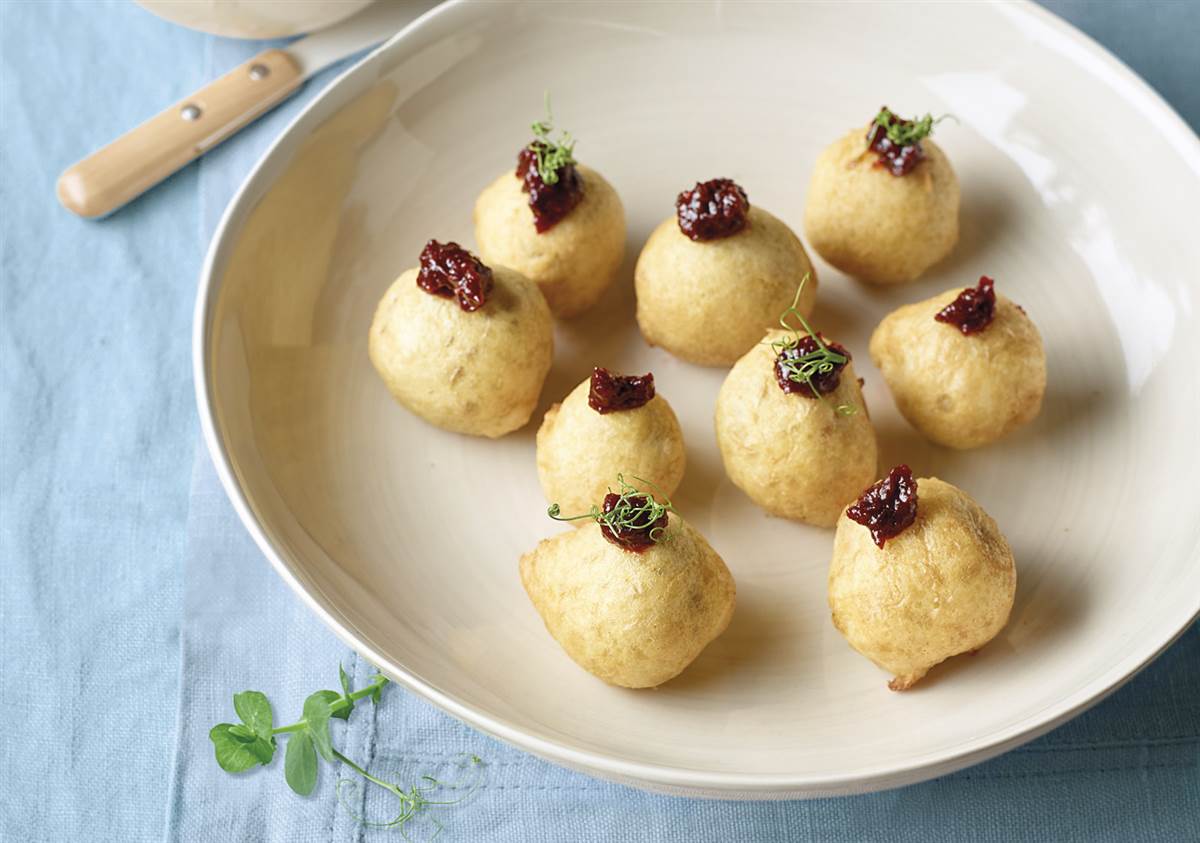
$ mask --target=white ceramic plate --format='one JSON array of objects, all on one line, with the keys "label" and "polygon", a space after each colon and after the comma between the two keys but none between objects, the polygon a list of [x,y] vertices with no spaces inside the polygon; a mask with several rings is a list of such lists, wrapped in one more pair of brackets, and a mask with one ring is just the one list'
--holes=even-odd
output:
[{"label": "white ceramic plate", "polygon": [[[234,506],[278,572],[344,640],[402,683],[468,723],[543,757],[605,777],[668,791],[747,798],[851,793],[917,781],[979,761],[1041,733],[1108,693],[1177,637],[1200,608],[1200,460],[1198,450],[1200,143],[1147,86],[1081,34],[1027,4],[528,4],[448,5],[426,16],[339,80],[289,127],[231,203],[208,256],[196,315],[195,376],[206,439]],[[853,350],[888,465],[901,461],[967,489],[1001,523],[1019,559],[1017,603],[1006,630],[976,657],[953,659],[909,694],[888,692],[885,675],[847,647],[829,622],[824,588],[832,533],[766,517],[724,478],[710,419],[723,371],[689,366],[643,344],[633,322],[632,262],[651,227],[671,212],[674,194],[701,178],[733,176],[757,203],[799,228],[810,167],[819,149],[852,126],[864,124],[880,106],[957,115],[937,132],[963,184],[962,239],[953,257],[914,286],[869,290],[823,265],[816,324]],[[472,201],[485,183],[511,167],[551,87],[560,123],[579,137],[577,154],[616,184],[629,212],[626,276],[593,313],[561,327],[543,410],[598,365],[653,373],[683,421],[690,465],[676,504],[725,557],[739,585],[733,625],[678,679],[653,692],[610,688],[574,666],[547,634],[517,581],[517,556],[560,528],[546,518],[533,464],[535,423],[496,443],[433,430],[393,403],[367,361],[366,332],[376,300],[431,236],[470,242]],[[876,320],[899,304],[972,283],[984,272],[1029,311],[1047,342],[1050,386],[1039,421],[1001,444],[968,454],[928,446],[899,418],[865,348]]]}]

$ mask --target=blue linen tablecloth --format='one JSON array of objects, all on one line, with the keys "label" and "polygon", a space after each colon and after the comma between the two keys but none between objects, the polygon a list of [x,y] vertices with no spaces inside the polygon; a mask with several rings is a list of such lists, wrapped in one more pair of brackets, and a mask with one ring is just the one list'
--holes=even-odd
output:
[{"label": "blue linen tablecloth", "polygon": [[[0,840],[384,840],[395,832],[366,830],[337,806],[332,789],[338,771],[327,766],[314,795],[304,800],[287,791],[280,764],[233,779],[216,768],[206,733],[213,723],[232,718],[231,693],[248,687],[268,692],[279,720],[295,718],[304,696],[320,687],[336,687],[339,661],[361,683],[372,670],[331,636],[271,571],[237,521],[198,442],[189,363],[191,308],[202,253],[221,210],[249,167],[290,116],[332,77],[328,71],[277,112],[104,223],[81,222],[56,206],[52,183],[62,167],[257,51],[260,46],[212,38],[167,25],[127,2],[0,2],[0,534],[0,695],[10,720],[0,751]],[[1159,660],[1109,700],[1052,733],[999,759],[932,782],[875,795],[808,802],[726,803],[653,796],[558,769],[474,732],[395,686],[377,709],[364,706],[335,738],[348,755],[404,783],[438,767],[461,751],[487,759],[484,782],[467,804],[440,812],[446,840],[1200,840],[1200,627],[1194,627]],[[1200,31],[1200,2],[1048,2],[1131,63],[1195,126],[1200,126],[1200,67],[1193,42]],[[376,793],[360,811],[382,817],[390,806]]]}]

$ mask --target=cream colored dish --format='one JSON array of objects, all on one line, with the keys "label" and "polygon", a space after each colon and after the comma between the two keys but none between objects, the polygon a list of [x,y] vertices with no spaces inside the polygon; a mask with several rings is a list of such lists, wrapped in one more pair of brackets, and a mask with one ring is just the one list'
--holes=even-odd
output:
[{"label": "cream colored dish", "polygon": [[[247,180],[222,220],[203,269],[195,325],[195,378],[204,436],[235,509],[278,573],[340,637],[406,687],[481,730],[562,765],[655,790],[730,798],[791,798],[867,791],[926,779],[983,760],[1049,729],[1107,694],[1164,648],[1200,609],[1200,453],[1195,446],[1200,315],[1195,306],[1200,243],[1191,230],[1200,182],[1200,142],[1146,85],[1088,40],[1033,4],[931,4],[915,30],[902,4],[878,4],[867,16],[848,4],[558,4],[449,4],[431,13],[339,79],[288,128]],[[1001,526],[1021,572],[1009,623],[977,656],[939,665],[903,696],[887,691],[879,669],[852,651],[831,623],[825,587],[834,533],[767,516],[723,474],[711,418],[725,370],[691,366],[642,343],[634,318],[633,257],[663,215],[664,201],[700,174],[721,173],[753,188],[751,198],[800,232],[808,177],[821,149],[884,102],[904,113],[955,113],[937,136],[961,182],[960,238],[953,254],[910,285],[883,288],[855,283],[812,255],[822,282],[812,321],[852,351],[885,467],[900,462],[966,490]],[[727,629],[677,678],[650,692],[607,687],[566,658],[525,596],[516,568],[520,555],[565,528],[547,518],[533,457],[536,422],[494,442],[436,430],[397,406],[367,360],[367,326],[382,294],[431,235],[471,243],[471,203],[525,142],[551,78],[557,119],[579,139],[578,153],[614,184],[629,215],[623,274],[583,319],[556,326],[555,358],[534,420],[602,363],[616,371],[656,373],[681,423],[689,467],[673,504],[724,560],[737,583],[737,609]],[[1039,417],[990,446],[966,453],[931,445],[900,417],[866,349],[871,330],[886,313],[985,274],[1034,316],[1047,353],[1047,389]],[[837,69],[805,85],[815,67]]]}]

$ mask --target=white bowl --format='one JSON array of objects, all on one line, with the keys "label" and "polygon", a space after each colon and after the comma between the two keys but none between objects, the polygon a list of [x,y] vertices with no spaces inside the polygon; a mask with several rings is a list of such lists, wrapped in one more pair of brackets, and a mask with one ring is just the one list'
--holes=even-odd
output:
[{"label": "white bowl", "polygon": [[[1049,729],[1109,692],[1169,645],[1200,609],[1200,457],[1198,451],[1200,328],[1195,277],[1200,261],[1200,142],[1146,85],[1085,37],[1031,4],[703,4],[453,5],[434,10],[345,75],[292,124],[247,180],[220,224],[204,269],[195,325],[195,377],[205,437],[234,506],[273,566],[335,632],[395,679],[475,727],[555,762],[652,789],[735,798],[797,797],[858,792],[918,781],[985,759]],[[832,533],[766,517],[726,480],[713,439],[712,408],[724,371],[687,365],[643,344],[632,320],[631,262],[652,226],[672,212],[674,195],[700,178],[735,177],[754,201],[799,228],[811,164],[822,146],[872,116],[882,103],[904,112],[954,113],[937,131],[963,183],[962,239],[954,255],[918,284],[877,291],[823,266],[816,324],[853,350],[888,465],[901,461],[967,488],[1002,525],[1019,559],[1018,599],[1008,628],[978,655],[951,660],[910,693],[889,693],[884,674],[851,650],[829,623],[824,586]],[[559,326],[557,355],[541,407],[559,399],[597,363],[638,373],[650,369],[682,419],[690,462],[677,505],[725,557],[739,584],[733,625],[678,679],[652,692],[610,688],[577,668],[549,637],[518,583],[517,556],[562,527],[546,519],[533,461],[535,424],[498,442],[436,431],[393,403],[366,359],[367,329],[376,300],[431,236],[470,243],[473,199],[487,182],[513,165],[550,87],[560,123],[579,138],[577,154],[612,180],[627,206],[631,234],[625,277],[591,314]],[[877,319],[899,304],[973,283],[984,272],[1032,314],[1049,353],[1049,390],[1038,422],[996,446],[962,454],[928,445],[899,418],[865,347]]]},{"label": "white bowl", "polygon": [[315,31],[331,25],[351,15],[370,4],[372,0],[221,0],[134,0],[144,9],[172,23],[219,36],[250,39],[266,39],[286,37]]}]

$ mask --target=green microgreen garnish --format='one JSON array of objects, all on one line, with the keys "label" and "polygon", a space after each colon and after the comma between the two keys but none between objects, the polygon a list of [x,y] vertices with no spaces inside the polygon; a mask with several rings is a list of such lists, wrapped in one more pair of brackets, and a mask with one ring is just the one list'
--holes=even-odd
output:
[{"label": "green microgreen garnish", "polygon": [[[422,776],[423,785],[404,788],[375,776],[336,749],[331,742],[330,721],[334,718],[347,720],[358,701],[367,697],[377,704],[388,679],[380,674],[373,676],[366,687],[352,692],[348,675],[339,665],[339,675],[342,692],[319,690],[304,701],[302,719],[290,725],[274,727],[271,705],[265,695],[257,691],[245,691],[234,695],[234,708],[242,722],[238,724],[222,723],[213,727],[209,734],[219,766],[228,773],[239,773],[260,765],[265,767],[273,760],[277,746],[276,735],[288,735],[284,764],[285,779],[293,791],[302,796],[310,795],[316,786],[319,756],[327,762],[340,762],[366,780],[394,795],[400,802],[400,813],[386,822],[368,822],[356,814],[343,796],[343,787],[354,782],[349,779],[339,779],[336,788],[338,799],[355,820],[368,826],[398,828],[407,840],[405,825],[415,818],[428,806],[450,805],[465,799],[477,787],[478,775],[468,788],[457,782],[448,784],[430,776]],[[463,755],[463,766],[479,771],[483,762],[475,755]],[[450,800],[429,798],[435,791],[450,792],[464,791],[462,795]],[[437,831],[441,831],[441,824],[430,818]]]},{"label": "green microgreen garnish", "polygon": [[[792,382],[805,384],[814,395],[827,404],[827,398],[818,390],[814,380],[815,376],[833,371],[835,367],[845,365],[848,361],[847,357],[831,349],[811,326],[798,308],[802,292],[810,277],[807,272],[799,284],[792,305],[781,314],[779,321],[783,328],[790,332],[790,336],[778,339],[770,343],[776,358],[776,363],[783,371],[785,377]],[[783,353],[797,347],[803,337],[801,331],[812,337],[818,347],[810,352],[798,357],[779,359]],[[832,407],[837,414],[847,416],[855,414],[858,408],[848,404],[842,404]],[[793,315],[799,323],[799,329],[788,321]]]},{"label": "green microgreen garnish", "polygon": [[930,135],[937,124],[953,115],[945,114],[935,119],[930,113],[921,118],[908,121],[904,120],[884,106],[873,120],[874,124],[882,127],[886,132],[888,139],[894,144],[901,147],[914,145]]},{"label": "green microgreen garnish", "polygon": [[573,154],[576,141],[564,130],[557,141],[551,140],[550,135],[554,128],[549,91],[545,95],[546,120],[532,123],[531,128],[536,139],[531,147],[535,154],[538,173],[545,184],[550,185],[556,184],[560,178],[560,172],[564,167],[576,164]]},{"label": "green microgreen garnish", "polygon": [[[668,512],[679,514],[670,501],[653,482],[631,475],[634,480],[651,488],[653,493],[644,492],[625,481],[624,474],[618,474],[617,479],[620,489],[619,498],[612,510],[604,512],[600,506],[594,504],[587,513],[573,516],[561,516],[559,504],[553,503],[546,512],[552,519],[565,522],[583,519],[592,519],[602,526],[606,526],[615,534],[630,530],[643,530],[652,525]],[[654,527],[648,532],[648,537],[653,543],[669,542],[674,535],[660,527]],[[659,503],[655,495],[660,496],[666,503]]]}]

